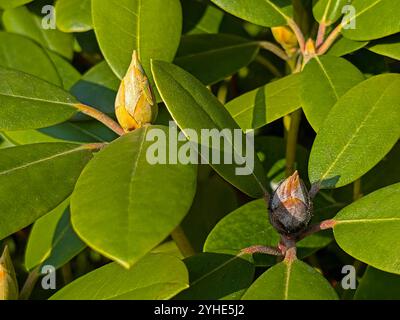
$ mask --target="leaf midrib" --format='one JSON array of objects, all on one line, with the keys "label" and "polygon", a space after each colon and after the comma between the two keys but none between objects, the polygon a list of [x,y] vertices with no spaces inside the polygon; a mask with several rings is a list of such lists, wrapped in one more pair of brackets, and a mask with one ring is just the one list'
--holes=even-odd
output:
[{"label": "leaf midrib", "polygon": [[348,148],[352,143],[353,140],[357,137],[360,130],[364,127],[366,122],[377,107],[378,105],[385,95],[388,90],[398,83],[396,81],[390,85],[384,90],[379,98],[374,104],[368,112],[355,131],[348,141],[339,153],[336,158],[322,176],[319,180],[322,181],[330,174],[332,170],[336,165],[339,160],[343,155]]},{"label": "leaf midrib", "polygon": [[0,176],[8,174],[12,172],[24,169],[37,164],[61,157],[66,155],[69,154],[83,150],[82,146],[79,146],[79,147],[62,152],[54,154],[54,155],[30,162],[24,164],[7,170],[0,172]]},{"label": "leaf midrib", "polygon": [[[200,108],[206,116],[210,119],[213,124],[215,124],[219,125],[216,121],[215,122],[209,114],[209,113],[205,111],[201,105],[200,105],[189,91],[181,85],[179,81],[178,81],[168,72],[164,69],[163,69],[165,73],[166,74],[188,95],[189,95],[191,99],[195,102],[196,105],[200,106]],[[258,184],[262,192],[264,193],[266,192],[265,188],[262,183],[254,173],[254,169],[251,175],[255,180]],[[242,155],[235,149],[235,145],[231,142],[233,141],[228,140],[228,141],[231,145],[233,147],[233,151],[237,153],[235,154]],[[183,128],[182,131],[187,139],[188,140],[190,141],[189,137]],[[172,118],[174,119],[176,123],[180,122],[176,120],[173,114],[171,113]],[[203,158],[202,159],[206,160],[201,153],[199,151],[199,155]],[[162,68],[163,67],[159,65],[159,67],[161,67]],[[254,160],[257,161],[257,158]]]}]

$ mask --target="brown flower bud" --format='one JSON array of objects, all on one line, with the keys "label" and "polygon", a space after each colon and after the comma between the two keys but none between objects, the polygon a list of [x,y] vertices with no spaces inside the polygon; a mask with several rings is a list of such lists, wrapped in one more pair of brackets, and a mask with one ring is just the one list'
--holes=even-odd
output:
[{"label": "brown flower bud", "polygon": [[18,300],[18,285],[13,265],[9,254],[8,247],[5,247],[4,251],[0,259],[0,300]]},{"label": "brown flower bud", "polygon": [[312,203],[308,192],[303,182],[299,177],[297,170],[293,175],[282,181],[275,191],[270,201],[270,213],[269,215],[271,224],[276,228],[279,233],[286,234],[296,234],[305,229],[307,226],[312,216]]}]

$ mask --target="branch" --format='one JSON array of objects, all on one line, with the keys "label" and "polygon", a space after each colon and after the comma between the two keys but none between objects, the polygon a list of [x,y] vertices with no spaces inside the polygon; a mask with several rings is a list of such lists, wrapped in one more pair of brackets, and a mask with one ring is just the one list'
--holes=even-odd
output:
[{"label": "branch", "polygon": [[256,58],[256,61],[261,64],[261,65],[265,67],[275,76],[279,78],[283,77],[282,73],[269,61],[260,55],[259,54]]},{"label": "branch", "polygon": [[292,29],[296,36],[301,52],[304,53],[305,47],[305,39],[303,34],[300,28],[293,19],[287,19],[287,22],[290,28]]},{"label": "branch", "polygon": [[317,51],[318,56],[319,55],[322,55],[326,53],[332,45],[337,39],[340,35],[340,33],[342,29],[342,24],[339,24],[331,33],[323,44],[321,45]]},{"label": "branch", "polygon": [[321,46],[323,44],[327,26],[324,21],[322,21],[319,26],[318,31],[316,42],[316,46],[317,48]]},{"label": "branch", "polygon": [[329,229],[333,228],[336,224],[337,223],[335,220],[331,219],[327,220],[325,220],[319,223],[315,224],[311,226],[298,236],[296,239],[297,242],[311,235],[320,231]]},{"label": "branch", "polygon": [[195,251],[184,232],[184,231],[180,225],[175,228],[175,230],[171,232],[171,236],[174,241],[182,254],[185,258],[191,256],[195,255]]},{"label": "branch", "polygon": [[19,296],[19,300],[28,300],[39,278],[39,267],[36,268],[30,272],[24,284]]},{"label": "branch", "polygon": [[102,112],[96,109],[86,105],[79,103],[74,105],[79,111],[99,121],[105,125],[113,131],[120,136],[124,135],[126,133],[125,132],[118,123],[108,116]]},{"label": "branch", "polygon": [[287,61],[288,59],[289,61],[289,57],[283,50],[273,43],[266,41],[260,41],[259,43],[260,47],[266,50],[271,52],[283,60]]},{"label": "branch", "polygon": [[248,255],[252,254],[257,253],[272,255],[277,256],[282,256],[283,254],[279,248],[275,247],[265,246],[259,245],[255,245],[243,249],[236,255],[239,256]]}]

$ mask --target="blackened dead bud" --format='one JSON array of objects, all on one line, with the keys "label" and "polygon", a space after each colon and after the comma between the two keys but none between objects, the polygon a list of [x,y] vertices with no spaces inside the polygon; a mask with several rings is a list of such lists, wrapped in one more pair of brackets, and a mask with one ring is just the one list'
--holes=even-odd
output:
[{"label": "blackened dead bud", "polygon": [[308,225],[312,216],[312,201],[305,185],[299,176],[297,171],[292,175],[280,183],[270,200],[269,207],[270,208],[269,213],[270,222],[279,233],[287,235],[295,235],[303,231]]}]

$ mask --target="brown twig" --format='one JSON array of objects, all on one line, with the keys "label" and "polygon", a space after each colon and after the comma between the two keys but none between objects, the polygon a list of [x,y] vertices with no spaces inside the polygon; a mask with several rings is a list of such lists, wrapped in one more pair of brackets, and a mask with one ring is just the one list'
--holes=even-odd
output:
[{"label": "brown twig", "polygon": [[283,60],[287,61],[288,59],[289,61],[289,57],[283,50],[273,43],[266,41],[260,41],[259,43],[260,47],[266,50],[271,52]]},{"label": "brown twig", "polygon": [[252,246],[242,249],[237,256],[248,255],[258,253],[272,255],[277,256],[281,256],[283,255],[281,251],[278,247],[274,247],[258,245],[253,245],[255,246]]},{"label": "brown twig", "polygon": [[305,39],[303,34],[300,28],[293,19],[287,19],[287,22],[290,28],[292,29],[296,36],[301,52],[304,53],[305,47]]},{"label": "brown twig", "polygon": [[337,223],[335,220],[331,219],[327,220],[325,220],[319,223],[312,225],[306,229],[306,230],[296,237],[296,240],[297,242],[311,235],[320,231],[329,229],[333,228],[336,224]]},{"label": "brown twig", "polygon": [[317,53],[318,55],[322,55],[326,53],[332,45],[337,39],[340,35],[340,33],[342,29],[342,24],[339,24],[331,33],[322,45],[318,48]]},{"label": "brown twig", "polygon": [[121,136],[125,134],[125,132],[118,123],[108,116],[102,112],[92,107],[79,103],[74,106],[81,112],[99,121],[105,125],[117,134]]}]

